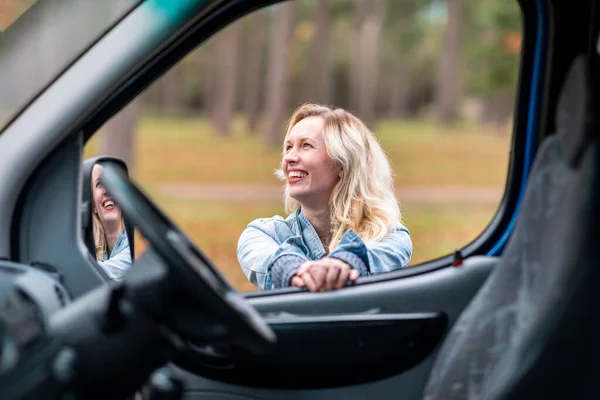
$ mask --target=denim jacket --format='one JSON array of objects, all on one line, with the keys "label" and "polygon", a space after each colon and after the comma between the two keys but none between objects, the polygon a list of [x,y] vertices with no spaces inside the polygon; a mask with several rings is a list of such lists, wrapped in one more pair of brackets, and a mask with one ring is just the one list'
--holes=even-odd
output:
[{"label": "denim jacket", "polygon": [[130,248],[127,235],[124,229],[119,236],[109,256],[107,252],[104,253],[103,260],[98,262],[98,263],[107,274],[111,280],[120,281],[132,264]]},{"label": "denim jacket", "polygon": [[252,221],[242,233],[238,241],[237,256],[243,271],[248,279],[262,290],[283,286],[289,286],[289,280],[296,273],[287,272],[283,280],[283,284],[277,285],[273,278],[273,270],[281,260],[294,258],[297,262],[296,266],[307,260],[318,260],[327,256],[341,259],[360,272],[361,276],[386,272],[407,266],[412,256],[412,242],[408,231],[402,224],[398,224],[389,234],[379,241],[365,244],[353,230],[349,230],[343,235],[339,245],[328,255],[314,228],[299,209],[285,219],[280,216],[269,218],[262,218]]}]

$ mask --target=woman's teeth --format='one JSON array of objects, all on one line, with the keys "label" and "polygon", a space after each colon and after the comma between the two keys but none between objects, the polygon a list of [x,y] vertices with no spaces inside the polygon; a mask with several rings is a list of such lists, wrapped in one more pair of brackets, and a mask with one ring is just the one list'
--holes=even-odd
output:
[{"label": "woman's teeth", "polygon": [[292,178],[300,178],[304,177],[308,175],[306,172],[294,171],[293,171],[289,173],[289,177]]}]

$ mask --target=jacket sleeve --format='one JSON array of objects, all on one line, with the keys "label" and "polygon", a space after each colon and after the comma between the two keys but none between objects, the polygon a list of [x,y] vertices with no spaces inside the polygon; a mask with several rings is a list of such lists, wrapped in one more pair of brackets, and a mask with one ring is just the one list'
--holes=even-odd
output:
[{"label": "jacket sleeve", "polygon": [[100,266],[107,274],[111,280],[121,281],[125,275],[125,274],[130,268],[132,264],[130,250],[129,246],[127,246],[115,256],[109,259],[102,261],[97,261]]},{"label": "jacket sleeve", "polygon": [[349,263],[353,268],[358,269],[361,275],[369,275],[387,272],[407,266],[412,256],[412,242],[408,231],[404,226],[399,225],[378,242],[373,242],[365,244],[356,233],[352,230],[347,231],[343,236],[338,246],[329,256],[347,261],[354,259],[347,254],[350,253],[356,256],[365,264],[366,268],[357,268],[351,263]]},{"label": "jacket sleeve", "polygon": [[237,256],[243,272],[251,283],[263,290],[280,287],[289,286],[289,282],[301,264],[308,260],[307,256],[308,252],[299,236],[291,237],[279,244],[268,232],[267,227],[256,224],[250,224],[242,233],[238,241]]}]

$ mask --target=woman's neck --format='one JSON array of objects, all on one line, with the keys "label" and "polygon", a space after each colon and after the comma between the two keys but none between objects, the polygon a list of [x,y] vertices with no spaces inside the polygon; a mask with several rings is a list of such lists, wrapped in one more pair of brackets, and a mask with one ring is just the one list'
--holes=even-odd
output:
[{"label": "woman's neck", "polygon": [[121,221],[116,221],[116,222],[105,225],[105,233],[107,244],[108,253],[110,257],[110,255],[122,230]]},{"label": "woman's neck", "polygon": [[314,228],[326,251],[328,253],[328,248],[331,241],[332,234],[331,233],[331,228],[330,213],[329,208],[308,208],[304,206],[302,208],[302,212]]}]

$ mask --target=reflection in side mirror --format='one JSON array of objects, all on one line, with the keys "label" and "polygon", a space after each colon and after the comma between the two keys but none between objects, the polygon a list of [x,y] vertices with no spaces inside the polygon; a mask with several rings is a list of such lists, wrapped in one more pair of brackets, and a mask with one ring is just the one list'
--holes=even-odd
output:
[{"label": "reflection in side mirror", "polygon": [[134,258],[134,232],[133,227],[123,215],[119,207],[110,196],[100,182],[100,178],[104,169],[103,165],[111,164],[123,169],[127,175],[128,169],[126,163],[117,157],[101,156],[85,160],[83,164],[83,194],[81,215],[83,240],[91,257],[96,261],[103,275],[112,280],[121,280],[132,265]]}]

